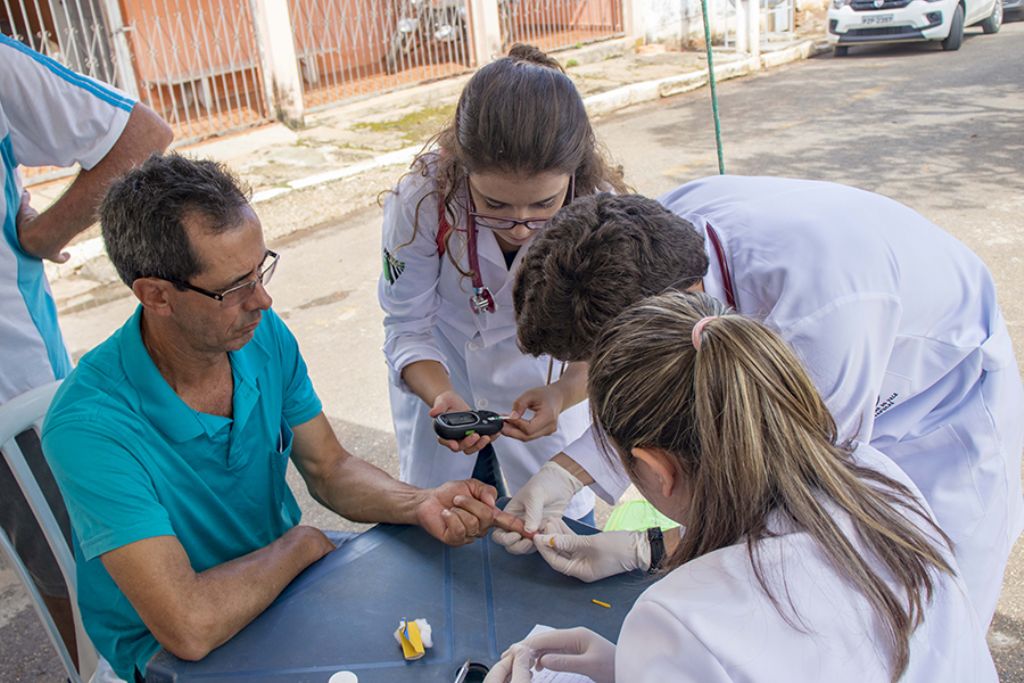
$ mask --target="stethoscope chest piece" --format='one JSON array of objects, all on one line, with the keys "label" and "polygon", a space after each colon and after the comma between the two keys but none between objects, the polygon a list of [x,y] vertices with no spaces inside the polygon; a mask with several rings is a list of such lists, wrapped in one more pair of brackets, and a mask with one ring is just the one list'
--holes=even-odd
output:
[{"label": "stethoscope chest piece", "polygon": [[490,313],[494,312],[496,308],[495,300],[489,289],[485,286],[474,287],[474,293],[470,298],[470,308],[474,314],[480,314],[485,312]]}]

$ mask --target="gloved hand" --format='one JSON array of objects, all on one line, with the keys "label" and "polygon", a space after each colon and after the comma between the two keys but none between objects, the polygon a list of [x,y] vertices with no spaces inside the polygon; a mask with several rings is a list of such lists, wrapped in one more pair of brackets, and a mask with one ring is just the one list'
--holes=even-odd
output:
[{"label": "gloved hand", "polygon": [[532,683],[532,670],[534,655],[530,649],[523,647],[519,644],[515,644],[505,651],[499,661],[490,670],[485,678],[483,683]]},{"label": "gloved hand", "polygon": [[[573,496],[583,488],[583,483],[566,469],[557,463],[549,461],[512,497],[505,507],[505,511],[522,519],[528,532],[536,532],[547,518],[560,519]],[[536,548],[531,540],[517,533],[495,529],[492,535],[493,539],[513,554],[526,554],[534,552]]]},{"label": "gloved hand", "polygon": [[545,669],[581,674],[589,677],[597,683],[615,683],[614,669],[615,645],[589,629],[578,627],[573,629],[553,630],[539,633],[514,645],[505,652],[501,660],[487,676],[484,683],[528,683],[531,679],[530,666],[535,663],[537,669]]},{"label": "gloved hand", "polygon": [[651,561],[651,550],[646,532],[622,531],[601,532],[593,535],[577,535],[560,519],[546,520],[543,530],[532,539],[536,548],[551,567],[564,574],[589,582],[636,569],[648,571]]}]

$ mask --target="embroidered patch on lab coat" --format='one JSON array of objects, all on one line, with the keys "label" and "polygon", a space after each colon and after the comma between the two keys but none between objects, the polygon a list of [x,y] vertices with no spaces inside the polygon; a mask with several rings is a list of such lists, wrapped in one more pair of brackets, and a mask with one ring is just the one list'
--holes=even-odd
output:
[{"label": "embroidered patch on lab coat", "polygon": [[385,278],[390,285],[393,285],[401,275],[405,268],[405,262],[399,260],[385,248],[383,251],[383,273]]}]

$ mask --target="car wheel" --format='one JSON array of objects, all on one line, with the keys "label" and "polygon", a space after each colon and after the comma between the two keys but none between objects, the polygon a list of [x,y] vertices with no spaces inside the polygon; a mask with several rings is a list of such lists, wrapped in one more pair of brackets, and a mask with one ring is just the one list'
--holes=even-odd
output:
[{"label": "car wheel", "polygon": [[962,5],[957,5],[952,18],[950,32],[947,38],[942,41],[942,49],[948,51],[957,51],[961,46],[964,33],[964,10]]},{"label": "car wheel", "polygon": [[849,46],[834,46],[834,57],[843,57],[848,55],[849,50]]},{"label": "car wheel", "polygon": [[1003,5],[1002,0],[996,0],[991,15],[981,23],[982,30],[986,34],[993,34],[999,32],[1003,19]]}]

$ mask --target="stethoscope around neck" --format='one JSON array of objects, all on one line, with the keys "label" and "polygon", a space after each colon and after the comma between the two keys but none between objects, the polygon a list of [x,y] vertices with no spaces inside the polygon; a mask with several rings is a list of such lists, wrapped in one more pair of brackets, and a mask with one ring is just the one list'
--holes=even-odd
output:
[{"label": "stethoscope around neck", "polygon": [[710,242],[715,253],[722,279],[722,284],[727,306],[735,310],[736,306],[735,296],[730,272],[726,260],[723,247],[720,239],[717,233],[710,224],[706,224],[706,234]]},{"label": "stethoscope around neck", "polygon": [[[467,175],[466,180],[467,201],[465,203],[465,215],[467,238],[467,255],[472,291],[469,301],[471,311],[477,315],[484,313],[494,313],[496,309],[495,299],[489,288],[484,285],[479,264],[478,231],[474,214],[475,208]],[[443,255],[445,251],[445,240],[449,232],[453,229],[447,218],[445,203],[442,198],[438,203],[439,225],[437,240],[438,255]],[[563,201],[562,208],[572,202],[575,197],[575,173],[572,173],[567,191],[567,201]]]}]

